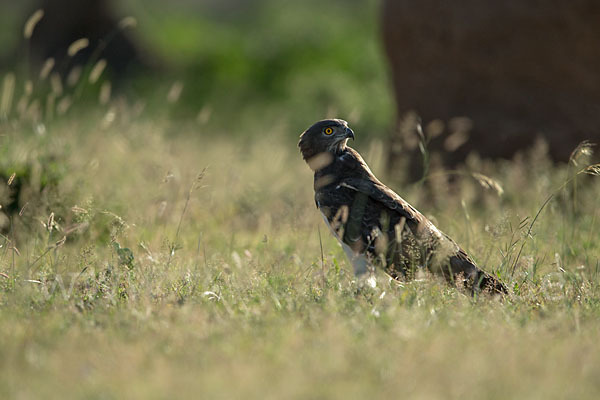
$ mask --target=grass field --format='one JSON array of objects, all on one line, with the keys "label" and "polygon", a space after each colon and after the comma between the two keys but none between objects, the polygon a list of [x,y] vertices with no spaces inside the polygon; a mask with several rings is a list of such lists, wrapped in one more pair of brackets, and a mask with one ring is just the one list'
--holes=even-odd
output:
[{"label": "grass field", "polygon": [[[124,106],[105,113],[74,114],[44,127],[22,120],[5,120],[1,126],[2,171],[17,172],[10,185],[20,181],[25,209],[11,215],[12,229],[6,228],[0,246],[0,398],[368,398],[596,398],[600,390],[598,334],[600,326],[598,179],[582,175],[557,191],[578,167],[551,167],[540,148],[526,160],[492,164],[472,159],[468,167],[498,181],[504,191],[501,196],[466,175],[450,187],[432,178],[423,186],[393,187],[430,216],[490,271],[497,271],[515,292],[504,301],[471,297],[432,278],[396,284],[380,273],[376,289],[358,291],[342,251],[324,227],[312,200],[312,175],[297,153],[295,134],[283,123],[246,139],[226,132],[206,132],[202,126],[143,116]],[[380,142],[367,140],[358,131],[355,145],[382,176]],[[542,211],[527,237],[527,228],[549,194],[557,194]],[[5,209],[8,178],[3,179]]]},{"label": "grass field", "polygon": [[[583,173],[593,147],[580,147],[569,165],[553,165],[547,160],[543,143],[512,160],[492,163],[473,156],[460,171],[431,171],[424,181],[408,186],[385,176],[385,139],[394,119],[384,60],[376,41],[378,1],[290,2],[263,0],[250,17],[242,13],[211,15],[208,1],[196,15],[194,1],[167,12],[160,2],[123,2],[139,16],[139,30],[175,68],[164,78],[133,83],[145,89],[125,100],[116,91],[102,93],[103,77],[92,82],[87,76],[59,91],[39,75],[28,84],[21,73],[0,76],[0,398],[30,399],[217,398],[221,399],[508,398],[597,398],[600,394],[600,178]],[[462,245],[486,271],[498,274],[512,292],[503,300],[483,296],[474,298],[431,277],[399,283],[378,272],[376,288],[359,288],[341,248],[329,233],[313,203],[312,174],[296,147],[298,134],[317,119],[327,116],[347,119],[356,132],[355,144],[377,175]]]}]

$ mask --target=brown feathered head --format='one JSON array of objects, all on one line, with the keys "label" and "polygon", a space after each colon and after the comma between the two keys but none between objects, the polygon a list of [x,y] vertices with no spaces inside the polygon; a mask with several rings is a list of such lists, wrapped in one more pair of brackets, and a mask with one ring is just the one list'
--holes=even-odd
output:
[{"label": "brown feathered head", "polygon": [[313,170],[321,168],[331,162],[332,157],[342,152],[346,148],[346,144],[349,138],[354,139],[354,132],[348,126],[346,121],[339,119],[328,119],[319,121],[314,124],[301,134],[298,145],[302,154],[303,158]]}]

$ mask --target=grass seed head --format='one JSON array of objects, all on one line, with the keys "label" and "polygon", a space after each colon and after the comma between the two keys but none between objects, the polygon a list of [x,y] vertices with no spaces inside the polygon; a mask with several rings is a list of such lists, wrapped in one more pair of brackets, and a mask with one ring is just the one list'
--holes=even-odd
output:
[{"label": "grass seed head", "polygon": [[589,167],[585,168],[583,172],[587,174],[596,176],[600,176],[600,163],[599,163],[588,166]]},{"label": "grass seed head", "polygon": [[66,81],[68,85],[68,86],[73,87],[77,85],[82,74],[82,67],[79,65],[75,65],[69,72]]},{"label": "grass seed head", "polygon": [[89,40],[86,38],[83,38],[76,40],[69,45],[67,52],[67,54],[71,57],[75,56],[78,52],[88,47],[89,45]]},{"label": "grass seed head", "polygon": [[106,60],[104,59],[100,59],[94,66],[91,71],[89,77],[89,82],[93,84],[96,83],[104,70],[107,64]]},{"label": "grass seed head", "polygon": [[183,83],[180,81],[175,81],[172,85],[167,95],[167,101],[172,104],[178,101],[180,97],[183,90]]},{"label": "grass seed head", "polygon": [[106,82],[103,82],[100,88],[99,97],[99,103],[102,105],[106,105],[110,101],[111,93],[111,83],[108,81],[104,81]]},{"label": "grass seed head", "polygon": [[24,26],[24,29],[23,34],[25,39],[30,39],[36,26],[43,17],[44,13],[43,9],[38,9],[32,14],[26,22]]},{"label": "grass seed head", "polygon": [[133,28],[137,26],[137,20],[133,17],[131,15],[120,20],[118,25],[120,29],[125,29],[131,27]]},{"label": "grass seed head", "polygon": [[40,80],[45,80],[49,75],[51,71],[55,64],[55,59],[51,57],[47,59],[46,60],[40,72]]},{"label": "grass seed head", "polygon": [[596,144],[591,142],[587,140],[584,140],[574,149],[570,155],[569,159],[569,163],[577,167],[579,158],[584,156],[588,157],[593,154],[593,148]]},{"label": "grass seed head", "polygon": [[13,172],[9,178],[7,182],[7,186],[11,186],[11,185],[13,182],[16,176],[16,173]]},{"label": "grass seed head", "polygon": [[498,196],[502,196],[504,192],[503,188],[500,183],[496,180],[480,173],[472,173],[473,178],[482,186],[487,189],[491,189],[495,191]]},{"label": "grass seed head", "polygon": [[50,75],[50,82],[52,90],[52,93],[56,95],[56,96],[60,96],[63,92],[63,86],[61,78],[59,74],[55,72]]},{"label": "grass seed head", "polygon": [[9,73],[4,77],[2,91],[0,98],[0,116],[7,116],[10,111],[12,104],[16,82],[15,73]]},{"label": "grass seed head", "polygon": [[54,212],[52,212],[49,217],[47,221],[46,227],[49,232],[51,232],[54,225]]}]

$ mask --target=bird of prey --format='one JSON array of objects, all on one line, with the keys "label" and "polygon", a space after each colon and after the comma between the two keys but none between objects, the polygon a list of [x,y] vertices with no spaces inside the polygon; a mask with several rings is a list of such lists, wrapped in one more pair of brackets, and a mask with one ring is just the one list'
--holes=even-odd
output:
[{"label": "bird of prey", "polygon": [[473,260],[448,236],[442,232],[430,221],[401,197],[377,179],[358,152],[347,145],[348,139],[354,139],[354,133],[345,120],[337,119],[328,119],[317,122],[301,134],[298,145],[303,158],[314,172],[315,202],[334,236],[338,239],[351,262],[356,276],[364,276],[376,266],[381,266],[385,272],[395,279],[405,279],[413,277],[415,272],[423,268],[442,276],[448,281],[456,284],[460,282],[473,293],[483,290],[495,293],[507,293],[506,286],[496,278],[478,268]]}]

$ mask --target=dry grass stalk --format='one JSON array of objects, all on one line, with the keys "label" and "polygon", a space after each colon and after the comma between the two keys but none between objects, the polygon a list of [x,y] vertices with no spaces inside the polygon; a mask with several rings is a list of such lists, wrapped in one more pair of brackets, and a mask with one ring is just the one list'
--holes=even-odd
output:
[{"label": "dry grass stalk", "polygon": [[83,71],[82,67],[78,65],[75,65],[69,72],[68,77],[67,75],[66,81],[68,86],[73,87],[78,83]]},{"label": "dry grass stalk", "polygon": [[600,163],[596,163],[598,164],[594,164],[587,167],[583,170],[583,173],[596,176],[600,176]]},{"label": "dry grass stalk", "polygon": [[62,95],[63,91],[63,86],[61,78],[59,74],[55,72],[51,74],[50,78],[50,82],[52,90],[53,93],[57,96],[58,96]]},{"label": "dry grass stalk", "polygon": [[467,131],[460,130],[454,132],[445,139],[444,144],[444,149],[449,152],[454,152],[463,145],[469,140],[469,135]]},{"label": "dry grass stalk", "polygon": [[65,243],[67,238],[65,237],[67,236],[63,236],[62,238],[55,243],[55,246],[56,248],[61,246]]},{"label": "dry grass stalk", "polygon": [[86,38],[83,38],[76,40],[68,46],[67,54],[71,57],[75,56],[78,52],[88,47],[89,45],[89,40]]},{"label": "dry grass stalk", "polygon": [[42,115],[40,101],[39,99],[35,99],[30,103],[28,108],[26,114],[31,121],[39,121],[41,118],[41,113]]},{"label": "dry grass stalk", "polygon": [[7,182],[7,186],[11,186],[11,185],[13,182],[16,176],[16,173],[13,172],[9,178]]},{"label": "dry grass stalk", "polygon": [[175,81],[172,85],[167,95],[167,101],[170,103],[174,103],[178,101],[183,90],[183,83],[180,81]]},{"label": "dry grass stalk", "polygon": [[72,99],[68,96],[66,96],[59,101],[57,106],[57,110],[60,115],[62,115],[66,113],[72,104]]},{"label": "dry grass stalk", "polygon": [[49,217],[47,221],[46,227],[49,232],[51,232],[54,225],[54,212],[52,212]]},{"label": "dry grass stalk", "polygon": [[190,188],[187,194],[186,200],[182,211],[176,231],[175,238],[171,247],[169,254],[169,259],[166,266],[169,266],[172,260],[172,258],[175,252],[183,219],[190,201],[191,196],[194,190],[201,188],[201,183],[206,173],[207,167],[204,167],[202,171],[197,175]]},{"label": "dry grass stalk", "polygon": [[24,91],[26,96],[28,97],[32,95],[33,91],[33,82],[30,80],[26,80],[24,86]]},{"label": "dry grass stalk", "polygon": [[472,173],[473,178],[483,187],[487,189],[491,189],[495,191],[498,196],[502,196],[504,191],[500,183],[496,180],[480,173]]},{"label": "dry grass stalk", "polygon": [[12,104],[16,80],[14,73],[8,73],[4,78],[3,82],[3,86],[2,93],[0,100],[0,116],[6,116],[9,114]]},{"label": "dry grass stalk", "polygon": [[106,81],[104,82],[103,82],[100,88],[99,97],[99,103],[102,105],[106,105],[110,101],[111,91],[111,83],[107,81]]},{"label": "dry grass stalk", "polygon": [[19,212],[18,216],[22,217],[27,206],[28,206],[29,202],[26,202],[23,206]]},{"label": "dry grass stalk", "polygon": [[196,121],[200,124],[205,124],[209,121],[212,114],[212,107],[208,106],[204,106],[199,112],[196,118]]},{"label": "dry grass stalk", "polygon": [[29,17],[24,26],[24,29],[23,34],[25,39],[30,39],[36,26],[43,17],[44,16],[44,12],[42,9],[38,9]]},{"label": "dry grass stalk", "polygon": [[24,95],[19,99],[19,100],[16,105],[16,110],[20,118],[25,118],[25,116],[29,102],[28,96]]},{"label": "dry grass stalk", "polygon": [[137,25],[137,20],[133,17],[131,15],[120,20],[118,25],[120,29],[125,29],[129,27],[136,27]]},{"label": "dry grass stalk", "polygon": [[55,59],[51,57],[47,59],[46,60],[40,71],[40,80],[45,80],[49,75],[51,71],[55,64]]},{"label": "dry grass stalk", "polygon": [[76,214],[87,214],[88,212],[87,210],[83,208],[76,205],[72,207],[71,206],[71,211]]},{"label": "dry grass stalk", "polygon": [[104,70],[107,64],[106,60],[104,59],[100,59],[94,66],[91,71],[89,77],[89,82],[93,84],[96,83]]},{"label": "dry grass stalk", "polygon": [[445,126],[444,122],[440,119],[434,119],[427,124],[425,128],[425,132],[429,140],[430,140],[437,137],[443,133],[445,128]]},{"label": "dry grass stalk", "polygon": [[46,105],[45,116],[47,120],[51,120],[53,117],[55,106],[56,95],[55,94],[51,92],[52,93],[48,93],[46,100]]},{"label": "dry grass stalk", "polygon": [[597,144],[589,142],[588,140],[584,140],[574,149],[570,155],[569,159],[569,163],[575,166],[579,165],[577,160],[583,156],[591,156],[593,153],[593,147]]}]

